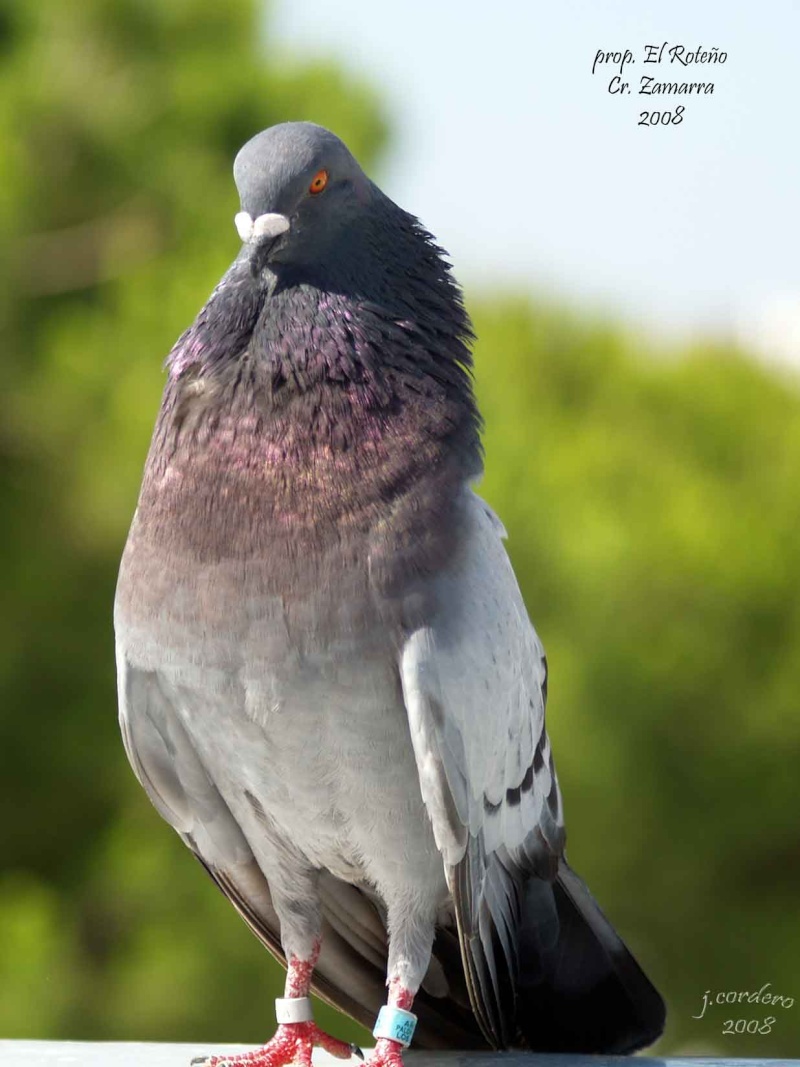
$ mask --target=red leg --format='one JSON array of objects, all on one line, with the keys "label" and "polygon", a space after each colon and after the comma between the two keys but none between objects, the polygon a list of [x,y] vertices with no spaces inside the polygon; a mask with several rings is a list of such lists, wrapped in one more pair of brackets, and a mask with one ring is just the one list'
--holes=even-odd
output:
[{"label": "red leg", "polygon": [[[369,1058],[365,1067],[403,1067],[402,1052],[403,1046],[400,1042],[387,1038],[378,1038],[375,1047]],[[387,1000],[389,1005],[410,1011],[414,1000],[414,994],[400,983],[399,979],[392,979],[389,983],[389,992]]]},{"label": "red leg", "polygon": [[[285,1023],[279,1025],[274,1036],[265,1046],[240,1055],[217,1056],[191,1061],[195,1063],[202,1063],[207,1067],[283,1067],[295,1063],[305,1067],[311,1067],[312,1049],[318,1045],[337,1058],[348,1059],[357,1050],[352,1046],[335,1038],[318,1028],[312,1020],[307,1022]],[[288,998],[306,997],[310,994],[312,976],[319,954],[318,943],[310,960],[300,960],[293,957],[289,960],[284,995]]]}]

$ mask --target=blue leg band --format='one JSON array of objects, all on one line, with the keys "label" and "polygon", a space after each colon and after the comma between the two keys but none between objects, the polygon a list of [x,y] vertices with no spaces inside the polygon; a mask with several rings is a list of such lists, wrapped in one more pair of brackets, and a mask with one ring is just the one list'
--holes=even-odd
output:
[{"label": "blue leg band", "polygon": [[417,1016],[408,1011],[389,1005],[384,1005],[379,1012],[373,1032],[374,1038],[387,1038],[399,1042],[405,1049],[409,1046],[413,1037],[417,1021]]}]

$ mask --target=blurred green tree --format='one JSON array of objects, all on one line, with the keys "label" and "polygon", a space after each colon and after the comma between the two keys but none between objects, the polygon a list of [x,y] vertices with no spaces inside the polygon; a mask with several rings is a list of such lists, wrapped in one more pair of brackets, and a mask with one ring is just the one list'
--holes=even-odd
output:
[{"label": "blurred green tree", "polygon": [[[4,593],[0,627],[0,856],[0,1035],[10,1036],[254,1041],[267,1037],[281,974],[144,799],[127,766],[116,726],[111,611],[116,571],[162,386],[161,360],[236,252],[232,155],[254,131],[287,118],[310,118],[336,129],[369,168],[386,139],[386,124],[373,93],[326,64],[295,66],[270,51],[269,22],[256,0],[85,0],[80,4],[3,0],[0,11],[0,137],[7,166],[0,188],[0,312],[4,381],[0,443]],[[477,384],[487,424],[487,476],[482,490],[508,525],[510,553],[551,664],[550,723],[566,798],[571,858],[668,997],[672,1011],[663,1048],[710,1048],[738,1055],[788,1055],[800,1048],[800,1010],[748,1008],[733,1017],[777,1017],[770,1035],[723,1037],[721,1007],[696,1020],[704,990],[794,989],[800,850],[797,762],[800,751],[800,546],[796,484],[800,453],[800,396],[730,346],[699,346],[682,353],[663,353],[611,325],[501,295],[470,301],[478,329]]]}]

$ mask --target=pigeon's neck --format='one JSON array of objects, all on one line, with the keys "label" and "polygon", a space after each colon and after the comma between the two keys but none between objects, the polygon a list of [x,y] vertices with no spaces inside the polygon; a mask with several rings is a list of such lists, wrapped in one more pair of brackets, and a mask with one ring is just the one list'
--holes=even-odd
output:
[{"label": "pigeon's neck", "polygon": [[[238,261],[170,356],[170,375],[148,463],[139,510],[152,513],[151,529],[192,554],[257,556],[287,537],[292,553],[302,544],[313,554],[349,538],[360,545],[379,524],[385,539],[396,526],[399,541],[424,544],[433,514],[443,531],[464,483],[480,471],[479,420],[471,388],[468,320],[447,274],[397,278],[398,287],[329,285],[279,276],[271,288],[256,281],[246,262]],[[207,517],[201,527],[190,518],[199,514]],[[436,551],[449,540],[436,536]]]},{"label": "pigeon's neck", "polygon": [[470,372],[470,356],[460,322],[442,315],[436,320],[366,298],[308,284],[279,288],[265,300],[247,355],[257,365],[269,403],[280,406],[314,392],[324,405],[326,398],[337,407],[352,405],[354,418],[364,411],[388,410],[412,399],[408,389],[424,392],[426,382],[445,391],[452,402],[463,407],[465,416],[474,410]]},{"label": "pigeon's neck", "polygon": [[266,289],[258,284],[244,256],[240,256],[221,280],[191,326],[181,336],[173,347],[167,359],[170,382],[180,383],[187,375],[193,378],[208,378],[241,358],[248,348],[266,297]]},{"label": "pigeon's neck", "polygon": [[240,377],[244,361],[259,365],[259,385],[266,401],[284,402],[287,397],[328,385],[334,394],[355,385],[376,404],[389,402],[398,382],[438,381],[476,417],[470,377],[472,328],[443,252],[416,220],[375,190],[373,208],[348,229],[339,242],[327,247],[311,265],[276,264],[256,269],[249,251],[242,252],[194,322],[176,344],[169,358],[170,378],[178,382],[186,373],[221,384]]},{"label": "pigeon's neck", "polygon": [[[203,392],[203,409],[253,402],[266,425],[291,410],[305,422],[309,410],[326,413],[343,425],[392,419],[406,406],[438,408],[443,419],[455,420],[464,431],[459,444],[475,457],[478,452],[479,420],[471,382],[471,326],[458,289],[438,248],[411,217],[395,208],[395,215],[384,214],[353,236],[346,250],[308,269],[276,267],[274,272],[254,270],[246,252],[242,254],[219,284],[201,313],[176,344],[168,360],[170,379],[166,395],[172,395],[176,412],[185,413],[186,401]],[[377,246],[389,250],[382,257],[374,254]],[[312,438],[316,432],[314,424],[305,426]]]}]

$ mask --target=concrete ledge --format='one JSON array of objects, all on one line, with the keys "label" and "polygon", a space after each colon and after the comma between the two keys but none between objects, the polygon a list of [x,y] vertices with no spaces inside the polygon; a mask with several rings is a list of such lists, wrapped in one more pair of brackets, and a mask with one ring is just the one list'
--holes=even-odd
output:
[{"label": "concrete ledge", "polygon": [[[0,1041],[0,1067],[187,1067],[194,1056],[248,1051],[251,1046],[187,1044]],[[515,1053],[508,1054],[409,1051],[404,1057],[408,1067],[497,1067],[652,1067],[784,1067],[800,1063],[797,1059],[738,1059],[695,1057],[685,1058],[620,1057],[544,1055]],[[314,1062],[317,1067],[343,1067],[343,1061],[337,1060],[320,1050],[314,1050]]]}]

